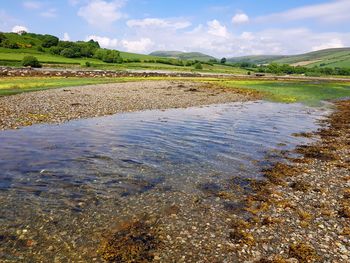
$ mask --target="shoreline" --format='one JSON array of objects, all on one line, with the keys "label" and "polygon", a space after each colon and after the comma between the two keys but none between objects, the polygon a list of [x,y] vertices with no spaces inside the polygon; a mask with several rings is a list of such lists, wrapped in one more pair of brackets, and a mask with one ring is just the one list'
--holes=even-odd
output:
[{"label": "shoreline", "polygon": [[[297,158],[285,157],[285,162],[273,164],[271,168],[265,169],[263,173],[266,180],[262,182],[254,181],[250,182],[253,192],[244,198],[245,206],[243,210],[250,213],[249,220],[239,218],[232,228],[231,232],[236,242],[236,249],[241,252],[240,260],[254,260],[250,262],[348,262],[350,258],[350,182],[350,144],[349,137],[350,125],[348,117],[350,113],[350,100],[335,102],[336,110],[321,122],[321,128],[313,133],[313,136],[319,136],[318,141],[309,145],[301,145],[290,153],[299,153],[303,157]],[[310,136],[310,134],[302,134],[299,136]]]},{"label": "shoreline", "polygon": [[143,81],[139,82],[116,83],[69,87],[25,93],[9,96],[0,97],[0,130],[14,129],[35,124],[52,123],[61,123],[76,119],[106,116],[119,113],[158,109],[183,108],[233,102],[241,102],[258,99],[259,97],[258,93],[246,90],[233,89],[220,87],[205,83],[186,82],[178,81]]}]

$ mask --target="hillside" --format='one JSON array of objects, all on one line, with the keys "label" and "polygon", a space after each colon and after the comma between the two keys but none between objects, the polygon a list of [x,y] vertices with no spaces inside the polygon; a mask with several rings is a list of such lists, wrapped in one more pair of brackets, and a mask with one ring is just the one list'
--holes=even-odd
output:
[{"label": "hillside", "polygon": [[245,62],[257,64],[266,64],[270,63],[275,60],[284,58],[287,56],[275,55],[253,55],[251,56],[245,56],[228,58],[227,61],[229,62],[236,63],[240,63]]},{"label": "hillside", "polygon": [[303,54],[295,55],[258,55],[237,57],[233,57],[228,59],[229,62],[236,63],[247,62],[257,64],[270,64],[268,63],[288,64],[294,66],[298,66],[314,67],[314,66],[335,68],[338,67],[350,67],[350,48],[337,48],[333,49],[328,49],[311,52]]},{"label": "hillside", "polygon": [[57,37],[50,35],[44,35],[32,33],[25,33],[21,35],[14,33],[0,33],[0,66],[8,66],[21,67],[23,58],[30,55],[36,57],[41,64],[46,67],[81,68],[91,67],[91,69],[112,70],[123,70],[180,71],[199,71],[211,73],[219,73],[246,74],[247,70],[237,67],[233,67],[229,65],[206,63],[203,61],[199,69],[196,60],[201,60],[205,55],[198,53],[191,53],[187,54],[194,60],[188,59],[185,54],[182,59],[177,59],[169,57],[163,57],[132,53],[101,48],[98,42],[92,40],[88,41],[79,41],[75,42],[69,41],[60,41]]},{"label": "hillside", "polygon": [[[93,52],[88,56],[82,56],[76,55],[68,56],[64,56],[60,54],[54,54],[50,48],[43,46],[43,44],[47,35],[28,33],[21,35],[14,33],[1,33],[3,39],[1,42],[1,35],[0,38],[0,61],[21,61],[25,55],[35,55],[41,62],[46,63],[78,64],[88,59],[90,62],[101,64],[106,64],[100,59],[94,58]],[[121,57],[126,60],[153,60],[158,58],[152,56],[126,52],[120,52],[118,51]],[[71,48],[76,49],[79,45],[85,48],[88,43],[83,41],[73,42],[59,41],[58,46],[62,43],[66,43],[61,47],[66,48]],[[96,50],[99,46],[97,43]],[[51,48],[56,46],[54,44]]]},{"label": "hillside", "polygon": [[160,57],[171,58],[186,60],[190,60],[207,61],[216,59],[215,57],[211,56],[198,52],[190,52],[172,51],[156,51],[151,53],[148,55]]},{"label": "hillside", "polygon": [[298,55],[290,56],[280,59],[274,60],[274,62],[282,64],[290,64],[296,66],[298,65],[303,66],[311,67],[315,66],[326,67],[350,67],[350,48],[336,48],[334,49],[327,49]]}]

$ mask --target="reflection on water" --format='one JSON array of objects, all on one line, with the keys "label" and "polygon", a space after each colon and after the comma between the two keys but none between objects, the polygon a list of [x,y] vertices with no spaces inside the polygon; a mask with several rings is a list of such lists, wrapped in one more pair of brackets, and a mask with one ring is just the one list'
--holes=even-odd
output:
[{"label": "reflection on water", "polygon": [[[171,192],[190,194],[198,191],[198,184],[209,182],[220,182],[233,176],[258,177],[260,168],[257,161],[261,161],[275,149],[289,149],[309,139],[291,136],[292,133],[317,129],[315,121],[325,113],[318,109],[308,108],[299,104],[283,104],[264,102],[252,102],[250,103],[237,103],[196,108],[138,112],[71,122],[61,125],[39,125],[14,131],[4,131],[0,133],[0,232],[0,244],[7,248],[0,250],[0,258],[15,260],[28,253],[26,245],[22,248],[17,241],[11,241],[11,237],[17,239],[23,229],[35,229],[31,237],[24,240],[47,240],[49,236],[64,233],[68,245],[73,247],[75,252],[82,254],[88,253],[80,251],[80,247],[88,247],[86,243],[93,242],[82,234],[94,227],[100,227],[111,218],[118,218],[116,207],[122,203],[142,204],[145,192],[166,197]],[[50,253],[50,245],[42,243],[31,250],[30,255]],[[96,223],[96,214],[103,215],[103,219]],[[149,208],[156,208],[158,204],[150,201]],[[52,223],[50,218],[58,218],[59,222]],[[78,223],[84,218],[84,224]]]}]

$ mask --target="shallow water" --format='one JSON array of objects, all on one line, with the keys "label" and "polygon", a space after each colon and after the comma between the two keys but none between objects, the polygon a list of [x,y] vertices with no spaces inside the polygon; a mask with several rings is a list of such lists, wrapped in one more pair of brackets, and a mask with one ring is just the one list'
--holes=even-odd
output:
[{"label": "shallow water", "polygon": [[323,109],[306,107],[300,104],[284,104],[265,102],[251,102],[217,105],[195,108],[137,112],[84,120],[74,121],[60,125],[38,125],[18,130],[0,132],[0,242],[1,246],[0,259],[12,260],[27,259],[35,260],[52,254],[61,259],[71,259],[85,254],[90,255],[96,252],[87,251],[99,244],[99,233],[94,236],[94,229],[102,231],[108,222],[125,216],[121,209],[128,210],[143,210],[146,202],[150,210],[157,211],[159,197],[171,203],[170,193],[196,194],[199,190],[198,185],[210,182],[219,184],[232,176],[251,177],[259,177],[259,172],[267,157],[273,158],[276,150],[289,150],[299,144],[310,142],[310,139],[292,136],[293,133],[311,131],[317,129],[317,122],[325,113]]}]

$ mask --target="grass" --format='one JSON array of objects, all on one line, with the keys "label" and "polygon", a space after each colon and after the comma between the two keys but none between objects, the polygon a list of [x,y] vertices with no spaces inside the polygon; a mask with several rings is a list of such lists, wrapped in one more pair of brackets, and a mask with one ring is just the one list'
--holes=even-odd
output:
[{"label": "grass", "polygon": [[45,77],[12,77],[10,78],[0,78],[0,96],[12,95],[25,92],[38,91],[53,88],[76,86],[97,84],[124,82],[135,81],[143,79],[144,78],[80,78],[74,77],[70,78],[54,77],[49,78]]},{"label": "grass", "polygon": [[16,53],[14,49],[9,52],[10,49],[8,49],[0,48],[0,61],[7,61],[18,62],[22,60],[25,56],[30,55],[34,55],[41,63],[64,64],[74,64],[78,65],[85,64],[86,61],[97,64],[107,64],[99,60],[90,58],[89,59],[85,58],[67,58],[46,53],[41,53],[31,49],[18,49]]},{"label": "grass", "polygon": [[310,81],[262,81],[249,80],[245,81],[228,81],[220,82],[223,86],[234,88],[242,88],[254,90],[261,92],[267,100],[290,103],[299,102],[309,105],[314,106],[320,105],[320,101],[337,99],[346,97],[350,97],[350,83],[323,82],[319,81],[318,82]]}]

